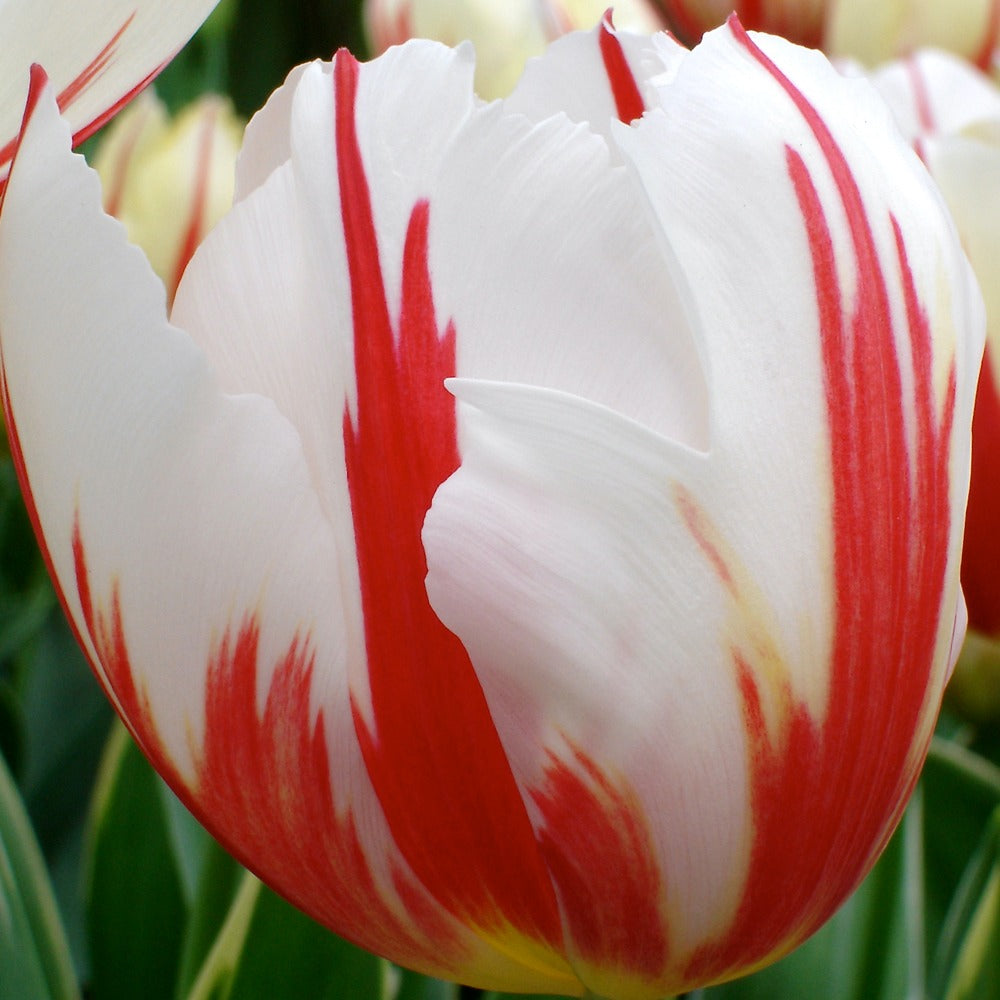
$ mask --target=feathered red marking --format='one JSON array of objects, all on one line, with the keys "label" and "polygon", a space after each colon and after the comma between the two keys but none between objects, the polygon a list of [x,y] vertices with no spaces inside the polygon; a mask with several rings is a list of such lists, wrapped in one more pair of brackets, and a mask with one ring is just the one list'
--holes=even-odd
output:
[{"label": "feathered red marking", "polygon": [[373,950],[390,953],[401,962],[439,974],[460,967],[464,948],[451,925],[446,924],[408,873],[397,869],[393,877],[407,911],[404,917],[383,900],[362,849],[352,813],[336,813],[322,709],[314,717],[309,704],[314,661],[307,639],[295,637],[274,672],[263,713],[257,707],[258,624],[248,615],[237,631],[227,631],[209,665],[205,697],[205,739],[196,760],[194,778],[185,780],[165,747],[146,692],[138,687],[125,636],[117,581],[112,586],[108,612],[95,604],[78,517],[72,534],[76,583],[86,629],[103,677],[124,722],[152,764],[191,811],[231,853],[287,899],[342,936]]},{"label": "feathered red marking", "polygon": [[581,749],[574,747],[569,762],[551,755],[542,787],[531,794],[544,820],[539,835],[542,852],[558,886],[568,928],[577,955],[603,969],[655,981],[665,969],[669,951],[661,907],[664,896],[663,879],[641,802],[624,781],[612,782]]},{"label": "feathered red marking", "polygon": [[423,583],[427,570],[421,538],[422,524],[436,489],[459,465],[454,402],[442,383],[455,372],[455,332],[450,326],[439,336],[427,260],[428,203],[419,201],[412,209],[403,255],[402,302],[397,343],[387,304],[370,193],[355,125],[358,64],[344,52],[337,55],[334,72],[336,152],[354,322],[356,415],[345,409],[343,432],[361,587],[373,729],[356,706],[355,725],[368,770],[397,844],[413,870],[439,902],[463,921],[485,929],[500,928],[505,920],[526,935],[558,947],[562,938],[554,892],[476,673],[460,640],[446,629],[431,609]]},{"label": "feathered red marking", "polygon": [[620,40],[613,26],[611,9],[604,14],[599,31],[599,46],[605,69],[615,102],[618,117],[623,123],[627,124],[641,117],[645,109],[641,92],[630,67]]},{"label": "feathered red marking", "polygon": [[754,841],[743,899],[728,935],[697,953],[689,972],[716,977],[799,942],[819,926],[859,882],[889,838],[916,780],[914,739],[925,705],[937,644],[948,557],[950,520],[948,463],[955,388],[953,368],[940,422],[935,418],[931,332],[919,302],[899,225],[891,218],[909,335],[917,417],[912,455],[908,449],[901,370],[890,312],[887,274],[860,193],[842,152],[816,110],[733,21],[733,35],[791,97],[814,135],[832,175],[847,222],[857,267],[854,313],[847,315],[829,223],[814,182],[800,154],[789,147],[785,156],[806,229],[816,285],[833,480],[835,624],[826,718],[817,726],[802,704],[792,703],[780,743],[774,745],[762,722],[757,682],[744,662],[735,659],[748,730]]}]

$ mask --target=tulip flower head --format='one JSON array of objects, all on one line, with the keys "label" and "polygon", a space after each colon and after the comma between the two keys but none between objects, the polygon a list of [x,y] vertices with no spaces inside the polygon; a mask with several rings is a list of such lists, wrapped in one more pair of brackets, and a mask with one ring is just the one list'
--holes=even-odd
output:
[{"label": "tulip flower head", "polygon": [[[608,7],[606,0],[457,0],[365,0],[364,9],[365,26],[372,51],[378,54],[411,38],[427,38],[454,45],[466,40],[472,41],[476,50],[475,90],[484,99],[508,95],[520,77],[527,59],[541,55],[547,44],[557,37],[575,29],[587,29],[600,22]],[[614,5],[615,23],[619,28],[649,34],[663,26],[651,0],[622,0]]]},{"label": "tulip flower head", "polygon": [[729,21],[689,53],[663,33],[647,38],[600,29],[565,36],[531,64],[509,99],[484,105],[474,94],[472,49],[414,40],[362,66],[348,54],[296,69],[247,128],[232,209],[194,254],[167,320],[162,291],[119,224],[102,214],[97,179],[75,156],[43,73],[37,72],[0,216],[0,356],[12,447],[35,526],[68,615],[102,685],[154,765],[215,835],[268,883],[339,934],[407,966],[485,988],[649,1000],[748,972],[784,954],[811,934],[862,880],[891,834],[918,775],[962,628],[958,576],[975,377],[982,347],[982,301],[939,194],[866,81],[844,79],[819,55]]},{"label": "tulip flower head", "polygon": [[1000,296],[1000,91],[992,80],[958,57],[935,50],[922,50],[907,59],[887,64],[872,75],[873,82],[888,102],[905,136],[915,145],[942,190],[983,291],[987,316],[987,342],[975,406],[970,492],[962,564],[962,582],[968,607],[971,633],[957,670],[952,692],[964,710],[979,718],[1000,717],[1000,537],[996,527],[1000,500]]},{"label": "tulip flower head", "polygon": [[34,62],[46,66],[61,109],[71,123],[76,141],[81,141],[107,121],[156,76],[214,8],[219,0],[175,0],[169,4],[158,0],[65,0],[44,4],[29,0],[8,0],[3,6],[3,43],[6,74],[0,77],[0,186],[7,175],[27,89],[29,68]]},{"label": "tulip flower head", "polygon": [[690,44],[696,43],[705,32],[723,23],[734,10],[748,29],[757,29],[781,35],[798,43],[813,46],[820,46],[830,0],[654,0],[669,28],[682,40]]},{"label": "tulip flower head", "polygon": [[207,95],[185,109],[169,124],[165,107],[151,91],[147,91],[116,119],[98,147],[93,163],[102,181],[105,211],[123,220],[131,240],[140,246],[165,284],[170,302],[182,275],[200,240],[231,207],[236,159],[244,129],[227,100]]}]

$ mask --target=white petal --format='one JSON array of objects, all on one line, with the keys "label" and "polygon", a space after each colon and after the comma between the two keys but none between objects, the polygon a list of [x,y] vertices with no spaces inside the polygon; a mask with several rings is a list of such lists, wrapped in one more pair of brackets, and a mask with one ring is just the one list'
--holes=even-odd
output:
[{"label": "white petal", "polygon": [[682,299],[662,256],[634,180],[624,168],[612,166],[604,139],[560,116],[534,126],[521,116],[503,116],[499,106],[482,109],[457,139],[445,165],[431,209],[431,258],[439,313],[455,321],[460,376],[525,383],[563,390],[607,405],[669,436],[698,448],[706,446],[708,427],[704,380]]}]

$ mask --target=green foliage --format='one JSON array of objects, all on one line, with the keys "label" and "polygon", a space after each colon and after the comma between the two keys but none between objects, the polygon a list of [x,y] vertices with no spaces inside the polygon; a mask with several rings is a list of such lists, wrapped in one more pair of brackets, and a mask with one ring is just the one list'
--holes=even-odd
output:
[{"label": "green foliage", "polygon": [[0,757],[0,971],[0,989],[5,997],[21,1000],[71,1000],[78,996],[71,960],[41,853],[12,777],[4,761]]}]

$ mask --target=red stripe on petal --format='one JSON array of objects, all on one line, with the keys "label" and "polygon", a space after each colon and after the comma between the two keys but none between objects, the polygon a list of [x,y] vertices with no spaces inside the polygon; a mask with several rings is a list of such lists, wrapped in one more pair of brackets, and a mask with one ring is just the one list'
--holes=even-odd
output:
[{"label": "red stripe on petal", "polygon": [[971,627],[993,636],[1000,636],[1000,588],[997,581],[1000,568],[1000,522],[997,515],[998,499],[1000,495],[1000,399],[996,384],[990,346],[987,344],[978,385],[973,422],[971,476],[961,574]]},{"label": "red stripe on petal", "polygon": [[458,466],[455,405],[442,382],[456,371],[454,330],[438,335],[427,257],[428,204],[421,201],[413,207],[405,244],[398,344],[389,317],[368,183],[356,132],[354,112],[359,69],[352,57],[341,52],[335,63],[336,140],[339,183],[353,307],[357,413],[344,412],[344,437],[365,623],[365,637],[374,732],[357,709],[356,728],[367,766],[397,844],[419,878],[446,908],[470,924],[489,930],[508,922],[529,936],[557,946],[561,933],[554,893],[478,679],[460,640],[444,627],[431,608],[423,585],[427,569],[421,538],[422,524],[436,489]]},{"label": "red stripe on petal", "polygon": [[599,33],[599,45],[605,69],[614,98],[619,119],[627,124],[642,116],[645,109],[644,101],[612,22],[611,9],[604,14]]},{"label": "red stripe on petal", "polygon": [[[827,215],[807,166],[796,150],[787,149],[788,169],[806,228],[815,279],[831,453],[835,617],[827,710],[823,721],[812,720],[804,705],[790,702],[777,736],[764,725],[759,678],[739,656],[734,657],[747,722],[754,838],[744,895],[730,933],[695,956],[689,971],[696,976],[719,976],[788,949],[818,927],[860,881],[888,839],[913,787],[929,731],[917,733],[926,716],[929,680],[935,663],[945,588],[951,518],[948,463],[956,377],[952,369],[939,424],[933,382],[931,330],[919,303],[900,228],[891,217],[896,257],[887,265],[880,259],[864,203],[844,155],[815,109],[733,21],[733,35],[790,96],[815,136],[836,186],[856,261],[853,309],[848,310]],[[909,448],[903,384],[889,301],[889,281],[900,285],[909,336],[916,418]]]},{"label": "red stripe on petal", "polygon": [[664,884],[646,817],[639,799],[622,778],[613,783],[579,748],[573,748],[573,758],[568,763],[551,754],[543,786],[532,795],[544,821],[538,835],[545,860],[557,884],[575,954],[585,962],[612,973],[655,980],[663,973],[669,953],[662,911]]}]

